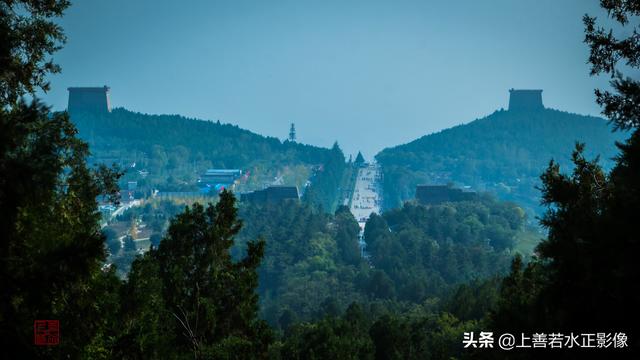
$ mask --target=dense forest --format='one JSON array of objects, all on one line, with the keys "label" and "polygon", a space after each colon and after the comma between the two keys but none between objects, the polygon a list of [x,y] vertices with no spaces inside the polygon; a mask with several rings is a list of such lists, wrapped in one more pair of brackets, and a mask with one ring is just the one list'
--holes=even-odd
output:
[{"label": "dense forest", "polygon": [[[318,211],[312,206],[290,202],[265,206],[242,204],[239,213],[244,225],[238,236],[234,251],[239,259],[246,242],[260,237],[266,242],[265,257],[258,271],[260,280],[258,291],[261,301],[263,317],[272,325],[284,329],[293,322],[313,320],[325,314],[341,314],[354,301],[362,305],[376,303],[390,311],[402,311],[415,304],[427,302],[435,304],[449,295],[459,284],[489,278],[506,272],[518,246],[532,238],[540,239],[539,235],[526,230],[524,211],[513,204],[497,201],[488,195],[477,201],[444,204],[428,207],[407,202],[404,207],[370,218],[365,230],[368,258],[361,257],[358,242],[359,225],[345,206],[339,207],[333,215]],[[531,253],[520,254],[528,258]]]},{"label": "dense forest", "polygon": [[587,143],[585,154],[590,157],[600,155],[602,165],[607,169],[611,168],[616,150],[615,141],[623,139],[626,135],[622,133],[613,133],[604,119],[579,115],[551,109],[525,111],[515,111],[499,110],[484,118],[425,136],[406,144],[384,150],[375,156],[383,168],[385,208],[397,207],[403,201],[414,197],[416,184],[443,184],[451,182],[478,190],[493,192],[503,199],[514,201],[524,206],[530,214],[539,214],[542,209],[539,205],[540,192],[535,188],[541,185],[539,176],[552,158],[567,169],[571,168],[570,153],[577,141]]},{"label": "dense forest", "polygon": [[[66,113],[53,113],[35,97],[35,91],[48,89],[47,76],[60,70],[50,58],[66,39],[57,20],[70,5],[68,1],[0,0],[0,37],[4,46],[0,58],[0,339],[0,358],[143,359],[430,359],[638,358],[640,285],[637,256],[640,251],[637,224],[640,207],[640,82],[619,72],[621,63],[636,70],[640,65],[640,40],[635,22],[640,15],[640,0],[600,1],[613,23],[632,27],[630,37],[618,38],[587,14],[583,19],[592,75],[612,75],[610,90],[595,90],[596,100],[615,130],[623,131],[609,170],[601,165],[581,142],[575,145],[568,166],[552,159],[540,175],[540,199],[545,210],[539,222],[547,232],[533,252],[523,251],[532,238],[523,207],[482,194],[473,200],[425,206],[410,202],[370,218],[365,227],[366,255],[361,257],[357,245],[359,228],[349,210],[321,200],[262,205],[237,203],[232,191],[221,191],[214,204],[180,207],[167,204],[142,209],[139,214],[164,233],[147,252],[136,257],[125,280],[117,277],[115,266],[107,261],[108,248],[116,248],[103,231],[97,199],[118,205],[121,169],[90,163],[90,148]],[[540,339],[560,333],[561,348],[515,347],[509,351],[478,346],[469,336],[483,331]],[[332,163],[331,156],[322,159],[322,171],[347,179],[349,166]],[[59,328],[36,326],[45,319],[59,322]],[[330,180],[315,180],[320,192]],[[336,159],[341,152],[336,145],[331,151]]]}]

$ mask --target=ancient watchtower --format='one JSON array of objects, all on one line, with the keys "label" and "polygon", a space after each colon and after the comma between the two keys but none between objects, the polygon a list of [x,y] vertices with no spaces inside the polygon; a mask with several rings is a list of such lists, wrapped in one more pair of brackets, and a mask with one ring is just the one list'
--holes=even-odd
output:
[{"label": "ancient watchtower", "polygon": [[544,109],[542,98],[542,90],[534,90],[510,89],[509,111],[530,110],[540,110]]},{"label": "ancient watchtower", "polygon": [[111,111],[110,101],[109,96],[110,88],[106,86],[102,87],[69,87],[68,111],[71,113],[74,112],[84,112],[105,113]]}]

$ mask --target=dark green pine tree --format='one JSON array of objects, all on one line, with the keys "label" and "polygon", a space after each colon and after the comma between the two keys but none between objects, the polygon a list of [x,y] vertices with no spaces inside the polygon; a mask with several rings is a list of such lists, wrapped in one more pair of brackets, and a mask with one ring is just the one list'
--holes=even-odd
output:
[{"label": "dark green pine tree", "polygon": [[354,164],[356,165],[360,165],[364,164],[365,160],[363,156],[360,151],[359,151],[356,157]]},{"label": "dark green pine tree", "polygon": [[343,317],[328,316],[321,320],[311,324],[305,323],[294,325],[291,329],[280,350],[280,357],[287,359],[304,359],[315,360],[336,358],[341,359],[373,359],[374,346],[368,333],[369,324],[363,311],[358,304],[353,303],[348,308]]},{"label": "dark green pine tree", "polygon": [[[51,114],[48,108],[35,99],[29,105],[20,97],[48,87],[46,75],[60,70],[49,58],[65,39],[55,20],[69,5],[68,1],[4,1],[0,3],[0,290],[0,358],[107,358],[110,339],[114,332],[115,315],[118,305],[119,281],[111,270],[101,270],[105,258],[104,237],[100,230],[96,199],[101,194],[116,195],[118,172],[104,167],[92,169],[87,166],[88,146],[76,137],[76,130],[65,113]],[[34,322],[38,319],[60,320],[60,344],[56,346],[34,346]]]},{"label": "dark green pine tree", "polygon": [[50,90],[46,75],[59,72],[61,68],[51,60],[50,56],[61,47],[65,40],[64,34],[61,28],[53,19],[61,16],[71,3],[67,0],[53,0],[49,1],[31,0],[0,0],[0,103],[3,107],[14,104],[24,93],[33,94],[39,89],[46,91]]},{"label": "dark green pine tree", "polygon": [[347,206],[342,205],[338,207],[335,213],[334,220],[336,225],[335,234],[334,236],[342,259],[346,264],[356,265],[360,264],[361,260],[360,249],[358,235],[360,231],[360,227]]},{"label": "dark green pine tree", "polygon": [[231,192],[223,191],[217,204],[205,208],[197,203],[172,221],[167,233],[157,250],[153,250],[134,262],[125,294],[127,327],[120,342],[122,355],[137,358],[151,357],[172,358],[262,358],[266,356],[268,347],[271,342],[271,332],[266,323],[258,318],[258,297],[256,293],[258,282],[257,269],[263,256],[265,243],[261,241],[249,242],[246,256],[236,263],[231,259],[230,250],[241,227],[235,204],[235,198]]},{"label": "dark green pine tree", "polygon": [[640,123],[640,82],[624,76],[616,70],[620,62],[632,68],[640,68],[640,39],[636,34],[638,26],[629,22],[637,21],[640,11],[640,1],[602,1],[601,5],[622,27],[632,27],[633,36],[622,39],[615,38],[611,31],[596,26],[596,19],[585,15],[586,41],[591,51],[589,60],[592,65],[592,74],[607,73],[611,75],[613,92],[596,90],[597,101],[603,108],[603,112],[618,130],[631,131],[628,141],[618,145],[620,153],[610,174],[606,174],[598,164],[597,159],[590,161],[583,156],[584,144],[578,144],[572,158],[575,168],[570,175],[561,173],[559,166],[553,161],[542,176],[543,203],[549,208],[541,222],[549,231],[548,238],[540,244],[538,251],[540,258],[524,268],[519,259],[515,261],[510,276],[505,279],[499,308],[492,316],[495,328],[542,331],[546,330],[584,332],[625,332],[629,338],[630,352],[640,347],[640,328],[636,319],[640,317],[640,274],[637,263],[637,257],[640,250],[637,227],[640,210],[640,135],[637,130]]},{"label": "dark green pine tree", "polygon": [[318,171],[311,180],[311,185],[307,188],[303,197],[303,202],[310,204],[326,212],[332,212],[337,208],[337,204],[339,199],[341,182],[347,166],[345,162],[344,154],[336,141],[334,143],[329,153],[328,159],[324,163],[321,170]]},{"label": "dark green pine tree", "polygon": [[[110,290],[109,294],[96,293],[106,282],[117,287],[117,280],[111,271],[100,271],[106,255],[104,245],[105,237],[100,230],[96,199],[101,193],[115,196],[117,172],[103,167],[92,169],[87,167],[88,146],[76,137],[76,131],[66,114],[50,114],[47,108],[34,100],[30,105],[22,102],[16,103],[10,110],[0,109],[0,135],[3,139],[0,157],[0,285],[3,290],[0,296],[1,317],[0,322],[0,351],[32,358],[53,353],[79,356],[93,339],[87,335],[101,332],[100,325],[109,320],[100,303],[118,292]],[[33,345],[33,324],[36,319],[58,319],[65,338],[58,347],[37,347]]]}]

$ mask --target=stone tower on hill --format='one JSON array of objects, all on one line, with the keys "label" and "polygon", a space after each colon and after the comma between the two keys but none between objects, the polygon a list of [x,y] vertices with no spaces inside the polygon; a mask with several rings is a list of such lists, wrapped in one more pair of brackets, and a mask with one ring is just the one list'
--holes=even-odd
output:
[{"label": "stone tower on hill", "polygon": [[109,96],[110,88],[106,86],[102,87],[69,87],[68,111],[71,113],[76,112],[87,112],[102,113],[111,112],[111,108]]},{"label": "stone tower on hill", "polygon": [[542,101],[542,90],[532,90],[510,89],[509,111],[536,110],[541,110],[545,108]]}]

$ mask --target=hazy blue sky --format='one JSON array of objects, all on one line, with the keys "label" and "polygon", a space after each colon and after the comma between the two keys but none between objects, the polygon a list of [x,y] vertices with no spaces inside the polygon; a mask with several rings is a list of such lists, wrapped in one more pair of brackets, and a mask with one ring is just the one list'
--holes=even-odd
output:
[{"label": "hazy blue sky", "polygon": [[372,1],[235,0],[221,1],[96,0],[75,2],[62,22],[68,36],[67,46],[55,56],[64,72],[51,78],[53,90],[44,98],[57,109],[66,109],[67,86],[110,86],[113,105],[151,114],[168,113],[232,123],[258,133],[285,138],[291,122],[295,122],[300,142],[328,146],[337,139],[347,154],[361,149],[368,158],[383,148],[409,141],[426,134],[470,121],[507,106],[509,88],[542,88],[545,106],[585,114],[599,114],[599,108],[594,103],[593,88],[606,85],[607,78],[589,78],[581,18],[585,12],[602,15],[595,0],[566,0],[416,1],[402,0]]}]

